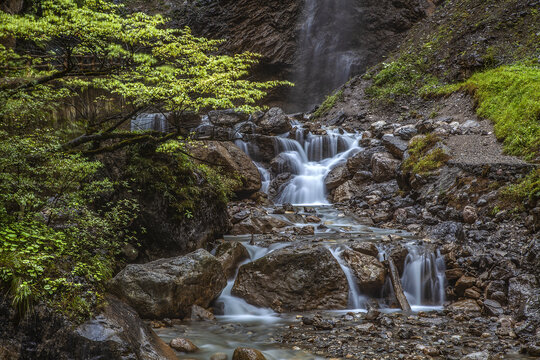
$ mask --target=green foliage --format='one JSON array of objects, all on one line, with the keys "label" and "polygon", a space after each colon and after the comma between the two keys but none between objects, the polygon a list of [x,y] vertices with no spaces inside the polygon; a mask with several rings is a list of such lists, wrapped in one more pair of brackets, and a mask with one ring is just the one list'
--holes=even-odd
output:
[{"label": "green foliage", "polygon": [[505,151],[510,154],[521,156],[528,160],[540,160],[540,68],[538,64],[527,65],[515,64],[477,73],[463,83],[446,86],[433,90],[431,94],[446,94],[460,90],[466,91],[472,94],[478,102],[477,111],[478,115],[492,120],[495,125],[495,135],[504,142]]},{"label": "green foliage", "polygon": [[[118,115],[148,109],[179,114],[189,111],[197,112],[212,108],[234,108],[241,111],[251,112],[258,109],[257,102],[262,99],[269,88],[290,83],[277,81],[255,82],[246,79],[250,69],[258,60],[259,56],[248,52],[232,56],[215,54],[221,41],[198,38],[192,35],[189,29],[170,29],[165,27],[166,19],[159,15],[152,16],[141,13],[126,14],[121,5],[105,0],[45,0],[36,3],[34,11],[23,15],[16,15],[0,12],[0,38],[16,39],[22,45],[11,48],[0,46],[0,58],[7,65],[0,67],[0,119],[5,130],[23,132],[47,124],[53,111],[61,112],[67,107],[72,107],[77,121],[81,121],[80,133],[107,135],[102,137],[108,140],[140,137],[140,134],[121,133],[118,129],[123,116]],[[91,93],[106,94],[90,101],[108,100],[118,105],[116,116],[106,117],[81,108]]]},{"label": "green foliage", "polygon": [[331,95],[328,95],[324,101],[317,109],[313,114],[312,116],[314,119],[319,118],[325,115],[337,102],[342,100],[343,98],[343,92],[344,91],[340,90]]},{"label": "green foliage", "polygon": [[101,166],[99,162],[86,160],[77,155],[58,152],[58,139],[46,133],[41,133],[26,137],[8,136],[4,133],[0,135],[0,287],[9,292],[14,306],[22,317],[35,303],[44,302],[73,318],[80,319],[86,317],[98,302],[104,290],[104,283],[112,276],[116,256],[125,242],[133,236],[126,229],[135,217],[137,206],[133,201],[125,200],[103,203],[103,199],[112,194],[116,185],[105,179],[97,179],[96,174]]},{"label": "green foliage", "polygon": [[522,204],[526,200],[533,202],[540,200],[540,169],[535,169],[517,183],[509,185],[502,189],[501,193],[504,198],[518,204]]},{"label": "green foliage", "polygon": [[420,137],[413,140],[409,147],[409,157],[403,162],[402,167],[403,171],[414,173],[412,174],[428,175],[433,171],[441,167],[448,161],[450,157],[442,148],[436,147],[440,140],[435,134],[429,134],[424,137]]}]

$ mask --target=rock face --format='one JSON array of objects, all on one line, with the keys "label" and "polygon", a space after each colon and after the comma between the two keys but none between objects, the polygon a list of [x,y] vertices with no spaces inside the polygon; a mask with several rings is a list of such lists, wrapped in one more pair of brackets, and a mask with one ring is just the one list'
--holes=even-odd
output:
[{"label": "rock face", "polygon": [[181,318],[187,314],[191,305],[195,304],[206,308],[221,292],[227,282],[220,262],[206,250],[200,249],[185,256],[158,260],[144,264],[133,264],[129,265],[112,279],[109,285],[110,291],[135,308],[140,315],[147,318]]},{"label": "rock face", "polygon": [[237,194],[244,195],[249,195],[261,189],[261,180],[259,171],[248,156],[239,148],[231,142],[204,141],[202,146],[197,146],[190,149],[194,157],[200,159],[205,163],[216,164],[222,167],[224,173],[234,178],[240,175],[241,184],[237,186],[234,190]]},{"label": "rock face", "polygon": [[375,294],[379,293],[383,286],[386,278],[386,269],[375,257],[367,255],[351,250],[345,250],[343,253],[343,258],[351,269],[356,277],[359,288],[362,293]]},{"label": "rock face", "polygon": [[238,275],[232,291],[233,295],[241,297],[253,305],[264,307],[269,307],[279,312],[288,311],[305,311],[317,309],[346,309],[348,298],[348,287],[347,280],[338,263],[326,247],[305,247],[290,247],[275,251],[253,262],[240,267]]}]

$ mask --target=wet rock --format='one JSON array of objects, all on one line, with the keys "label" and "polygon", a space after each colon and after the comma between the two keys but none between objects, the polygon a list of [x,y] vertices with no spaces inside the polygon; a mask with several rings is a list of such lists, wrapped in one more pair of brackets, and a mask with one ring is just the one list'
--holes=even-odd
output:
[{"label": "wet rock", "polygon": [[279,312],[288,311],[304,311],[318,309],[342,309],[347,306],[348,296],[348,287],[347,280],[339,265],[328,249],[324,247],[316,247],[303,246],[299,247],[289,247],[275,251],[251,263],[241,266],[232,291],[233,295],[241,297],[253,305],[264,307],[269,307]]},{"label": "wet rock", "polygon": [[178,351],[188,353],[192,353],[197,351],[200,349],[188,339],[184,338],[176,338],[170,341],[170,347]]},{"label": "wet rock", "polygon": [[225,353],[215,353],[210,356],[210,360],[226,360],[228,359],[228,355]]},{"label": "wet rock", "polygon": [[266,360],[266,357],[258,350],[250,348],[240,347],[236,348],[233,354],[232,360]]},{"label": "wet rock", "polygon": [[384,146],[387,150],[389,152],[394,156],[399,159],[403,159],[404,154],[408,147],[408,142],[400,138],[390,134],[387,134],[382,137],[382,142]]},{"label": "wet rock", "polygon": [[194,146],[190,147],[190,151],[195,158],[201,159],[204,163],[219,164],[224,173],[233,178],[240,176],[240,183],[233,189],[237,194],[244,195],[248,195],[260,190],[262,184],[260,174],[253,162],[245,153],[232,142],[207,141],[203,141],[201,146]]},{"label": "wet rock", "polygon": [[387,150],[382,146],[378,146],[376,147],[372,147],[364,149],[360,151],[348,159],[346,165],[348,170],[350,174],[357,174],[355,173],[362,170],[367,171],[371,169],[371,160],[372,156],[376,153],[383,153]]},{"label": "wet rock", "polygon": [[356,252],[374,257],[377,257],[379,252],[377,248],[374,243],[371,242],[359,241],[351,244],[350,245],[351,249],[355,251]]},{"label": "wet rock", "polygon": [[356,172],[353,177],[352,179],[355,183],[359,184],[367,182],[373,180],[373,176],[372,172],[368,171],[361,170],[357,172]]},{"label": "wet rock", "polygon": [[227,241],[220,244],[216,250],[216,257],[221,264],[223,268],[225,274],[228,278],[234,276],[237,267],[239,263],[248,258],[249,258],[249,254],[247,250],[241,243],[237,242],[229,242]]},{"label": "wet rock", "polygon": [[447,280],[452,281],[452,280],[456,280],[463,276],[463,272],[461,269],[457,268],[452,268],[454,269],[449,269],[445,271],[445,275]]},{"label": "wet rock", "polygon": [[312,226],[305,226],[301,227],[298,227],[294,229],[295,234],[301,236],[305,236],[314,235],[315,231],[314,227]]},{"label": "wet rock", "polygon": [[346,164],[342,164],[333,168],[328,174],[325,179],[325,184],[328,191],[330,191],[336,188],[345,182],[349,179],[351,175],[348,170]]},{"label": "wet rock", "polygon": [[535,277],[531,274],[523,274],[521,275],[510,279],[508,285],[508,302],[510,306],[517,308],[521,306],[526,303],[527,299],[532,298],[535,292],[537,286],[537,282]]},{"label": "wet rock", "polygon": [[190,308],[188,316],[183,320],[200,321],[206,321],[215,320],[215,317],[213,313],[197,305],[194,305]]},{"label": "wet rock", "polygon": [[408,254],[408,249],[404,246],[400,244],[396,244],[398,245],[394,245],[390,251],[390,256],[401,274],[403,273],[405,262],[405,260]]},{"label": "wet rock", "polygon": [[355,326],[355,330],[358,332],[365,334],[370,334],[376,331],[377,330],[374,324],[370,323],[365,323]]},{"label": "wet rock", "polygon": [[308,216],[306,216],[305,220],[307,221],[305,222],[312,223],[320,223],[321,221],[321,219],[319,217],[312,215]]},{"label": "wet rock", "polygon": [[236,224],[250,216],[251,213],[249,209],[246,209],[235,212],[230,218],[232,224]]},{"label": "wet rock", "polygon": [[287,154],[281,153],[276,156],[270,163],[270,167],[273,174],[277,175],[283,173],[288,173],[296,175],[300,173],[301,169],[299,163],[293,159]]},{"label": "wet rock", "polygon": [[149,318],[183,318],[188,312],[190,307],[195,304],[206,308],[221,292],[227,282],[220,262],[205,250],[201,249],[184,256],[158,260],[144,264],[129,264],[109,282],[109,290],[135,309],[141,316]]},{"label": "wet rock", "polygon": [[343,253],[343,258],[355,275],[360,291],[367,294],[377,294],[383,286],[386,278],[386,269],[375,257],[367,255],[351,250],[345,250]]},{"label": "wet rock", "polygon": [[214,110],[209,112],[208,115],[209,121],[213,124],[217,126],[230,127],[240,122],[248,120],[249,116],[248,114],[237,112],[231,109],[226,110]]},{"label": "wet rock", "polygon": [[458,295],[463,296],[464,293],[466,289],[473,287],[476,281],[476,278],[468,276],[461,276],[463,277],[459,278],[454,287],[455,291]]},{"label": "wet rock", "polygon": [[463,230],[463,225],[459,223],[451,221],[444,221],[434,226],[431,230],[431,236],[436,239],[442,240],[448,242],[463,241],[465,237]]},{"label": "wet rock", "polygon": [[489,360],[489,352],[485,351],[480,351],[482,352],[477,352],[469,354],[461,358],[461,360]]},{"label": "wet rock", "polygon": [[386,181],[394,178],[396,174],[397,167],[399,166],[400,162],[394,159],[390,154],[386,153],[375,153],[371,159],[371,166],[374,180],[378,182]]},{"label": "wet rock", "polygon": [[333,202],[343,202],[351,200],[357,198],[361,193],[361,189],[354,181],[350,180],[344,183],[335,189],[333,195]]},{"label": "wet rock", "polygon": [[272,233],[275,229],[279,229],[291,225],[287,222],[269,215],[259,214],[259,215],[248,218],[239,223],[234,225],[230,231],[230,234],[234,235],[249,234],[267,234]]},{"label": "wet rock", "polygon": [[479,299],[481,296],[481,294],[476,290],[472,288],[469,288],[464,291],[464,296],[468,298],[475,299]]},{"label": "wet rock", "polygon": [[477,213],[475,208],[471,206],[465,206],[462,213],[463,218],[464,222],[470,224],[474,223],[477,219],[478,218]]},{"label": "wet rock", "polygon": [[489,316],[498,316],[503,314],[504,312],[500,303],[494,300],[490,300],[488,299],[483,301],[483,313]]},{"label": "wet rock", "polygon": [[261,119],[258,124],[261,128],[261,132],[266,135],[278,135],[290,131],[292,127],[286,114],[279,108],[275,107],[268,110]]},{"label": "wet rock", "polygon": [[466,300],[461,300],[453,303],[448,307],[455,312],[462,312],[466,313],[471,312],[479,312],[482,310],[481,309],[476,301],[471,299],[464,299]]}]

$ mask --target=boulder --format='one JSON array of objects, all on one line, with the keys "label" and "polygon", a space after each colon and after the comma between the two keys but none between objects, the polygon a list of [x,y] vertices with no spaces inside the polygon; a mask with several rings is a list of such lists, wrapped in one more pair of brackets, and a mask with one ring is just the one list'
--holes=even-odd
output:
[{"label": "boulder", "polygon": [[362,150],[351,157],[347,161],[347,168],[350,174],[354,174],[358,171],[363,170],[369,170],[371,166],[371,159],[374,154],[379,153],[385,152],[385,148],[381,146],[376,146],[378,147],[373,147]]},{"label": "boulder", "polygon": [[240,262],[250,257],[247,250],[241,243],[237,242],[231,242],[225,241],[218,246],[215,256],[221,264],[223,268],[225,275],[229,278],[235,275],[236,269]]},{"label": "boulder", "polygon": [[201,145],[191,147],[190,151],[195,158],[200,159],[202,164],[214,164],[219,166],[225,174],[233,178],[239,177],[240,181],[238,185],[233,189],[238,195],[248,195],[260,190],[262,184],[260,174],[257,168],[251,159],[237,146],[233,142],[203,141]]},{"label": "boulder", "polygon": [[375,257],[367,255],[351,250],[345,250],[343,253],[343,258],[355,275],[360,291],[365,294],[378,294],[384,285],[386,277],[386,269]]},{"label": "boulder", "polygon": [[184,338],[176,338],[170,341],[170,347],[178,351],[188,353],[192,353],[197,351],[200,349],[188,339]]},{"label": "boulder", "polygon": [[406,125],[398,128],[394,131],[394,135],[401,138],[403,140],[409,140],[416,135],[417,135],[418,131],[414,125]]},{"label": "boulder", "polygon": [[375,245],[371,242],[362,241],[358,241],[351,244],[350,245],[351,249],[355,251],[356,252],[374,257],[378,256],[379,251]]},{"label": "boulder", "polygon": [[240,122],[248,120],[249,116],[247,114],[235,111],[232,108],[227,110],[214,110],[209,112],[208,115],[209,121],[213,124],[217,126],[226,127],[230,127]]},{"label": "boulder", "polygon": [[283,173],[299,174],[301,170],[301,164],[297,158],[293,155],[289,153],[280,153],[270,162],[270,166],[272,173],[276,175]]},{"label": "boulder", "polygon": [[250,348],[240,347],[236,348],[233,354],[232,360],[266,360],[266,357],[258,350]]},{"label": "boulder", "polygon": [[455,285],[455,291],[459,296],[463,296],[466,289],[470,288],[474,286],[476,281],[476,278],[464,275],[459,278]]},{"label": "boulder", "polygon": [[479,312],[481,311],[481,309],[476,300],[470,299],[464,299],[466,300],[462,300],[452,303],[449,307],[450,309],[457,313]]},{"label": "boulder", "polygon": [[382,142],[387,151],[397,158],[403,159],[404,154],[408,147],[408,142],[400,138],[390,134],[387,134],[382,137]]},{"label": "boulder", "polygon": [[352,180],[349,180],[344,183],[335,189],[333,193],[333,201],[337,203],[346,201],[351,200],[359,196],[361,192],[361,188]]},{"label": "boulder", "polygon": [[252,216],[234,225],[230,231],[230,234],[234,235],[253,234],[267,234],[271,233],[277,229],[283,228],[292,224],[272,216],[264,214],[256,216]]},{"label": "boulder", "polygon": [[283,110],[277,107],[275,107],[268,110],[260,120],[258,124],[261,128],[261,132],[266,135],[277,135],[285,133],[293,129],[287,116],[283,111]]},{"label": "boulder", "polygon": [[382,182],[393,179],[396,175],[396,172],[400,162],[392,157],[389,153],[374,153],[371,159],[371,166],[374,180],[378,182]]},{"label": "boulder", "polygon": [[240,267],[238,275],[232,290],[232,294],[243,298],[249,303],[262,307],[269,307],[279,312],[288,311],[306,311],[320,309],[345,309],[348,302],[348,285],[346,277],[337,261],[326,247],[299,246],[301,247],[289,247],[277,250],[251,263],[246,264]]},{"label": "boulder", "polygon": [[109,282],[109,290],[135,309],[142,316],[148,318],[183,318],[188,312],[191,306],[195,304],[205,308],[219,295],[227,283],[221,263],[213,256],[205,250],[201,249],[184,256],[162,259],[144,264],[129,264]]},{"label": "boulder", "polygon": [[215,317],[213,313],[197,305],[192,305],[189,311],[189,312],[188,316],[184,318],[184,321],[204,321],[215,320]]},{"label": "boulder", "polygon": [[490,300],[488,299],[483,301],[483,313],[487,315],[488,316],[498,316],[503,314],[504,312],[500,303],[494,300]]},{"label": "boulder", "polygon": [[342,164],[333,168],[328,174],[325,179],[325,185],[328,191],[330,191],[336,188],[345,182],[351,177],[346,164]]}]

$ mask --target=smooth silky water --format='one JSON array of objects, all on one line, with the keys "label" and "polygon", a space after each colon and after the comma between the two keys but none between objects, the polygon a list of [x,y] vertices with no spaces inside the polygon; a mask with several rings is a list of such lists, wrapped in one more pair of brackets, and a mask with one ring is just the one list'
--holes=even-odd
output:
[{"label": "smooth silky water", "polygon": [[[298,127],[292,135],[288,133],[274,138],[275,155],[280,154],[287,162],[285,168],[293,173],[289,182],[282,185],[273,200],[277,204],[293,203],[295,211],[282,214],[273,214],[275,207],[266,208],[267,212],[275,217],[290,223],[289,230],[285,229],[282,235],[296,242],[305,241],[317,243],[328,248],[337,261],[346,276],[349,286],[349,301],[347,310],[328,310],[334,313],[365,312],[369,304],[377,303],[381,311],[398,311],[387,306],[383,299],[392,296],[392,288],[388,284],[382,289],[380,298],[372,299],[361,293],[353,273],[341,257],[349,241],[369,241],[377,244],[380,260],[384,260],[391,249],[389,235],[398,236],[409,250],[401,280],[405,294],[411,305],[413,311],[440,310],[444,302],[444,260],[438,251],[427,246],[420,245],[414,236],[401,230],[383,229],[363,225],[351,214],[338,210],[328,202],[324,179],[335,166],[341,164],[362,149],[359,145],[360,134],[343,132],[336,129],[326,129],[326,135],[315,135],[305,132],[300,124],[294,124]],[[199,322],[188,322],[169,328],[156,329],[157,334],[167,342],[176,337],[187,337],[200,348],[199,352],[179,356],[186,359],[209,359],[212,354],[219,352],[225,353],[231,358],[236,347],[244,346],[260,349],[269,360],[290,359],[320,359],[304,351],[288,349],[275,340],[277,331],[295,321],[298,314],[279,314],[270,309],[258,308],[231,294],[235,279],[229,279],[226,287],[214,304],[216,309],[222,309],[223,315],[217,315],[215,321]],[[292,242],[274,242],[276,235],[246,235],[224,236],[225,241],[241,241],[251,256],[244,263],[256,260],[273,251],[289,246]],[[262,163],[254,162],[261,174],[262,190],[267,192],[275,175]],[[290,227],[315,226],[314,235],[290,237]],[[236,144],[253,159],[257,159],[256,149],[242,140],[237,140]],[[315,215],[321,219],[320,224],[310,224],[303,220],[305,215]],[[272,244],[267,247],[253,245],[260,240]]]}]

